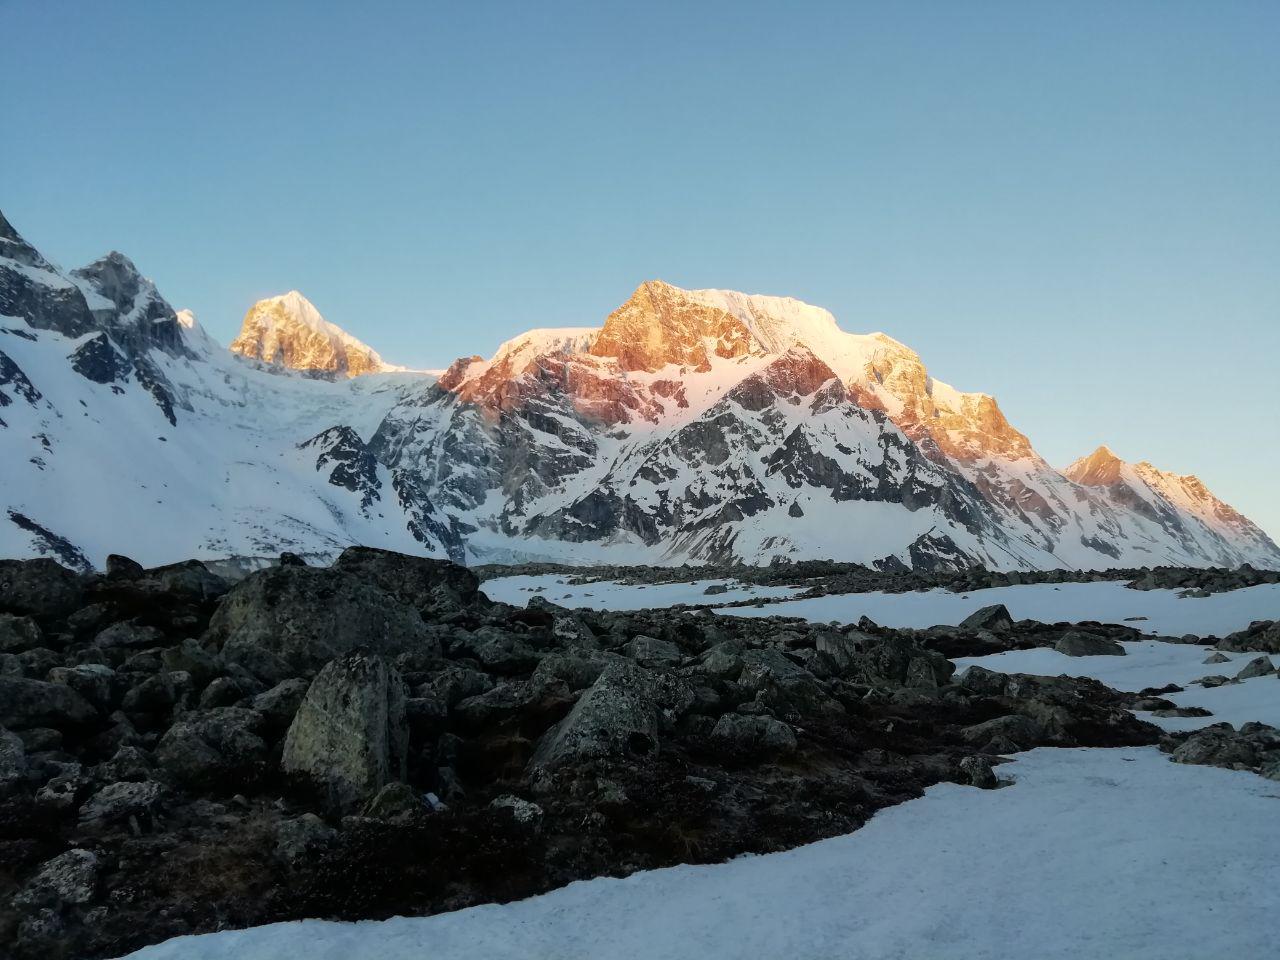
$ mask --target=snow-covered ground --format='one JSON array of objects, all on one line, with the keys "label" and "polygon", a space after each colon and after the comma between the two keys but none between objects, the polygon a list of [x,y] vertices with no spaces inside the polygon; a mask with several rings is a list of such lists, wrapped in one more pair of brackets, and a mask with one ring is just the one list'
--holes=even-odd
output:
[{"label": "snow-covered ground", "polygon": [[[703,604],[789,597],[799,592],[795,587],[759,586],[726,579],[707,579],[688,582],[657,584],[624,584],[611,581],[599,581],[570,585],[568,576],[558,575],[516,576],[492,579],[483,583],[481,589],[491,599],[524,607],[533,596],[540,596],[561,606],[572,608],[584,607],[606,610],[629,610],[664,607],[680,604]],[[711,585],[724,585],[728,592],[709,596],[705,591]]]},{"label": "snow-covered ground", "polygon": [[954,625],[985,605],[1003,603],[1015,619],[1033,619],[1048,623],[1092,621],[1125,624],[1147,633],[1169,636],[1223,636],[1247,627],[1253,620],[1280,619],[1280,585],[1266,584],[1199,598],[1180,598],[1174,590],[1134,591],[1118,581],[1070,584],[1041,584],[999,587],[959,594],[942,589],[898,594],[874,593],[840,594],[764,606],[733,608],[722,612],[742,616],[799,616],[815,622],[855,622],[864,615],[880,624],[892,627],[921,628],[942,624]]},{"label": "snow-covered ground", "polygon": [[1273,956],[1280,935],[1280,791],[1275,783],[1248,773],[1174,764],[1154,748],[1034,750],[999,770],[1017,783],[996,792],[940,783],[919,799],[882,811],[856,833],[780,853],[710,866],[687,866],[572,884],[541,897],[431,917],[351,924],[305,921],[175,940],[136,952],[134,960],[468,960],[662,960],[761,957],[969,960],[1015,956],[1051,958],[1116,957],[1145,960]]},{"label": "snow-covered ground", "polygon": [[1205,665],[1205,658],[1218,651],[1202,646],[1151,641],[1124,643],[1126,656],[1069,657],[1047,647],[953,660],[960,671],[974,664],[999,672],[1057,676],[1092,677],[1117,690],[1133,692],[1174,683],[1186,688],[1184,692],[1162,695],[1179,706],[1198,706],[1213,712],[1209,717],[1165,718],[1142,714],[1143,718],[1169,730],[1189,730],[1224,721],[1237,725],[1256,720],[1280,727],[1280,683],[1275,676],[1264,676],[1214,688],[1191,685],[1194,680],[1213,675],[1234,677],[1248,662],[1262,655],[1256,652],[1223,654],[1230,662]]}]

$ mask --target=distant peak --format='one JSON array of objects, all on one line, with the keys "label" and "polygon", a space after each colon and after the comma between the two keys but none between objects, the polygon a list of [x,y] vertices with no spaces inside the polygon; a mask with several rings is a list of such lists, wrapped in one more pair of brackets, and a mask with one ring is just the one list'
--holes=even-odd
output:
[{"label": "distant peak", "polygon": [[1099,445],[1092,453],[1075,461],[1067,467],[1064,473],[1068,478],[1077,483],[1088,486],[1109,486],[1115,484],[1120,478],[1121,469],[1127,464],[1106,445]]},{"label": "distant peak", "polygon": [[385,372],[400,369],[386,364],[375,350],[324,318],[312,302],[295,288],[283,294],[259,300],[246,312],[240,333],[230,345],[232,351],[246,357],[284,368],[327,377],[352,377],[367,373]]}]

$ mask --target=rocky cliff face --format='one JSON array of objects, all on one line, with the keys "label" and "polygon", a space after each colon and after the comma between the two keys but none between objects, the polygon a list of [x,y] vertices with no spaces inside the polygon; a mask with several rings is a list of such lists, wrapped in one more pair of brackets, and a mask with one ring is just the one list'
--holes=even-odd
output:
[{"label": "rocky cliff face", "polygon": [[239,334],[229,347],[233,353],[274,366],[331,379],[394,370],[374,350],[323,318],[313,304],[296,290],[286,294],[258,301],[246,314]]},{"label": "rocky cliff face", "polygon": [[987,395],[961,392],[933,378],[917,354],[884,334],[846,334],[827,311],[790,299],[645,283],[600,326],[530,331],[504,344],[491,359],[463,357],[439,378],[390,368],[366,346],[323,319],[299,293],[256,304],[230,352],[209,340],[189,313],[176,314],[127,258],[114,253],[80,270],[62,274],[3,221],[0,226],[0,450],[6,464],[0,555],[50,554],[79,565],[97,564],[122,545],[152,564],[183,556],[267,555],[285,551],[324,557],[358,542],[470,561],[672,562],[837,559],[880,567],[1027,569],[1206,565],[1280,567],[1280,548],[1196,480],[1097,456],[1062,473],[1048,465]]}]

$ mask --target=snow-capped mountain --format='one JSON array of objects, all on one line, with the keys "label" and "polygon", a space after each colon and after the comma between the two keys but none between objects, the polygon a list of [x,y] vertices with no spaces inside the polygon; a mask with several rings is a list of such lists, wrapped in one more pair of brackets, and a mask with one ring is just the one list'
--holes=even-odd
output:
[{"label": "snow-capped mountain", "polygon": [[306,297],[295,290],[283,295],[260,300],[245,314],[240,333],[230,344],[230,351],[250,359],[323,378],[353,377],[368,373],[398,372],[404,369],[386,364],[376,351],[337,326],[327,321]]},{"label": "snow-capped mountain", "polygon": [[506,342],[491,359],[461,358],[440,377],[394,369],[294,293],[255,304],[230,351],[213,342],[188,312],[176,313],[125,257],[114,254],[71,273],[54,268],[0,217],[0,454],[5,464],[0,555],[54,554],[72,564],[97,566],[112,549],[153,564],[193,556],[268,555],[284,550],[327,556],[354,542],[470,560],[558,559],[567,561],[684,562],[829,557],[882,566],[1097,567],[1165,564],[1280,566],[1280,548],[1192,479],[1090,458],[1060,473],[1045,463],[989,396],[959,392],[931,377],[916,353],[884,334],[846,334],[828,312],[795,300],[645,283],[598,327],[534,330]]}]

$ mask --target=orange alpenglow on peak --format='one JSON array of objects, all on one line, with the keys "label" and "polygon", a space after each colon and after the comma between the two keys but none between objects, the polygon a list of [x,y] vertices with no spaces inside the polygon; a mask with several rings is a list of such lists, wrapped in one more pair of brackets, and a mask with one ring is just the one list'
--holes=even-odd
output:
[{"label": "orange alpenglow on peak", "polygon": [[753,338],[744,322],[724,310],[698,301],[682,290],[661,281],[647,281],[639,286],[628,300],[608,316],[590,351],[595,356],[615,358],[623,371],[656,371],[669,364],[707,369],[711,366],[706,341],[714,338],[713,354],[723,358],[740,357],[752,352]]},{"label": "orange alpenglow on peak", "polygon": [[1093,453],[1075,461],[1064,470],[1064,475],[1076,483],[1087,486],[1109,486],[1115,484],[1120,478],[1120,474],[1125,462],[1118,457],[1105,445],[1100,445]]},{"label": "orange alpenglow on peak", "polygon": [[376,351],[324,318],[311,302],[298,291],[293,290],[283,295],[264,299],[254,304],[245,315],[240,333],[230,345],[231,352],[283,368],[331,377],[348,377],[400,369],[386,364]]}]

